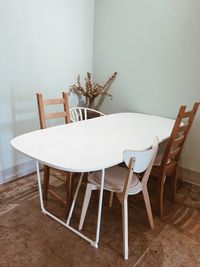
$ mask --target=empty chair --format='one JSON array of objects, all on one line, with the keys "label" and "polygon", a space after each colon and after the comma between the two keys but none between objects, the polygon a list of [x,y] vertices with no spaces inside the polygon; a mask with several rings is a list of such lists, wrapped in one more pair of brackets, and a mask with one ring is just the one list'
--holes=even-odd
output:
[{"label": "empty chair", "polygon": [[[49,193],[55,197],[60,203],[66,207],[66,215],[67,213],[69,208],[72,200],[72,173],[67,172],[63,171],[44,165],[43,191],[44,199],[48,199],[48,193]],[[65,120],[62,122],[66,123],[66,124],[70,122],[70,117],[69,113],[68,100],[67,93],[62,92],[62,98],[50,99],[43,99],[43,98],[42,94],[38,93],[36,94],[37,96],[38,109],[39,115],[40,125],[41,129],[45,129],[47,126],[47,120],[52,119],[62,118]],[[60,177],[60,175],[54,175],[54,177],[59,179],[65,182],[66,186],[66,195],[65,199],[62,197],[57,193],[50,188],[49,189],[49,184],[50,172],[51,168],[54,172],[61,174],[63,178]],[[53,105],[61,105],[62,110],[57,112],[49,113],[45,112],[45,106],[51,106]]]},{"label": "empty chair", "polygon": [[166,177],[169,176],[171,177],[171,187],[172,201],[174,202],[176,201],[177,181],[178,170],[180,157],[183,146],[184,143],[191,127],[192,123],[194,119],[200,103],[195,103],[191,111],[186,111],[186,106],[181,106],[179,111],[173,128],[170,136],[167,142],[164,150],[162,153],[158,153],[151,172],[151,175],[157,178],[157,199],[156,197],[157,213],[162,217],[163,215],[163,199],[164,185]]},{"label": "empty chair", "polygon": [[[96,117],[104,116],[105,114],[101,112],[90,108],[82,107],[74,107],[69,110],[71,122],[75,122],[84,120],[89,119]],[[109,205],[111,208],[112,204],[113,198],[114,193],[112,191],[110,195]]]},{"label": "empty chair", "polygon": [[[157,137],[153,145],[150,149],[143,151],[139,151],[125,150],[123,153],[123,157],[124,161],[128,168],[125,168],[117,166],[112,167],[105,170],[105,176],[104,189],[115,193],[122,206],[122,214],[123,234],[124,254],[124,258],[128,260],[128,196],[137,194],[142,191],[146,208],[150,226],[152,228],[154,228],[154,223],[151,208],[148,192],[147,185],[148,180],[151,169],[157,152],[158,146],[158,142]],[[88,177],[88,181],[83,204],[79,225],[79,230],[82,230],[83,225],[85,218],[92,191],[100,189],[101,177],[101,171],[91,173]]]},{"label": "empty chair", "polygon": [[95,117],[102,116],[106,115],[101,112],[96,110],[84,107],[75,107],[70,109],[70,118],[72,122],[73,122],[89,119]]}]

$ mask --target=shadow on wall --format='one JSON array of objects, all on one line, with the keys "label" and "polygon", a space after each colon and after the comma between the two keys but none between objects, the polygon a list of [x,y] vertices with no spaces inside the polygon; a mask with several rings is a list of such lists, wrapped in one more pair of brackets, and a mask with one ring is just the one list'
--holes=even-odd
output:
[{"label": "shadow on wall", "polygon": [[[19,92],[18,88],[12,88],[11,91],[11,96],[12,118],[12,134],[13,138],[19,135],[36,130],[39,128],[38,116],[37,111],[37,105],[35,93],[34,94],[33,90],[28,90],[24,93],[25,92]],[[13,150],[12,157],[13,165],[15,165],[21,162],[20,157],[25,159],[24,155],[23,157],[14,151]]]},{"label": "shadow on wall", "polygon": [[21,92],[20,93],[18,88],[10,88],[10,99],[6,102],[8,102],[7,110],[6,114],[3,115],[7,117],[4,122],[0,124],[0,130],[1,134],[0,137],[0,166],[1,170],[5,169],[12,166],[19,164],[27,160],[27,158],[21,155],[17,152],[13,150],[9,142],[15,137],[22,134],[35,130],[39,128],[37,113],[37,108],[35,95],[31,92],[30,94],[28,90],[25,93]]}]

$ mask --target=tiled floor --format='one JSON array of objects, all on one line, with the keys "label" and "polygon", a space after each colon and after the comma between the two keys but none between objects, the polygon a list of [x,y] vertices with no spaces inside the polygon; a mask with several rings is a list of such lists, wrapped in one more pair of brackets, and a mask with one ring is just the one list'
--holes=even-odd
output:
[{"label": "tiled floor", "polygon": [[[32,175],[1,186],[0,187],[0,267],[25,266],[53,266],[57,267],[68,266],[126,266],[155,267],[159,266],[168,267],[195,267],[200,266],[200,187],[184,183],[178,194],[178,201],[176,205],[172,205],[169,201],[165,201],[165,209],[167,213],[164,221],[155,216],[155,230],[151,230],[149,227],[142,198],[131,197],[129,201],[129,261],[123,261],[122,247],[121,206],[115,198],[112,209],[108,207],[108,201],[109,195],[105,192],[104,199],[100,241],[98,249],[95,249],[86,242],[75,235],[48,217],[41,213],[39,204],[36,177]],[[97,205],[95,196],[93,195],[89,208],[83,231],[89,236],[94,237],[97,211]],[[77,226],[84,194],[84,185],[79,196],[72,222],[73,226]],[[48,204],[49,209],[54,210],[57,215],[64,219],[64,209],[51,199]],[[54,186],[58,191],[63,192],[63,185],[54,183]],[[151,189],[151,196],[153,200],[154,191]],[[154,189],[154,184],[150,182],[150,187]]]}]

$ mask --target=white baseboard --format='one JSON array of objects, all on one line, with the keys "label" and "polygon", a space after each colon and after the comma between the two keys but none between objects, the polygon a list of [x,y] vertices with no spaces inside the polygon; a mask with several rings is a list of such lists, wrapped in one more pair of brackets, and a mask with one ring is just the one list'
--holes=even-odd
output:
[{"label": "white baseboard", "polygon": [[27,162],[26,162],[12,167],[4,170],[0,171],[0,184],[3,184],[8,182],[19,178],[34,172],[36,172],[36,165],[34,160],[32,160]]}]

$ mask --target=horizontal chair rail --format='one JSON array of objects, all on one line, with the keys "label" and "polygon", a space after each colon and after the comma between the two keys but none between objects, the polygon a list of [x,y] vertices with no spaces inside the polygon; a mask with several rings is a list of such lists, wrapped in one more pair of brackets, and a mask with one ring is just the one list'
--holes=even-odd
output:
[{"label": "horizontal chair rail", "polygon": [[174,151],[170,153],[168,158],[171,159],[172,159],[179,153],[181,148],[179,146],[178,148],[174,150]]},{"label": "horizontal chair rail", "polygon": [[45,114],[45,118],[48,119],[58,118],[65,117],[67,113],[65,112],[57,112],[53,113]]},{"label": "horizontal chair rail", "polygon": [[182,118],[185,118],[190,117],[192,112],[190,111],[186,112],[182,115]]},{"label": "horizontal chair rail", "polygon": [[44,105],[49,105],[64,104],[65,103],[65,99],[45,99],[47,100],[43,100]]},{"label": "horizontal chair rail", "polygon": [[173,143],[173,144],[175,147],[179,145],[183,142],[184,142],[185,136],[182,136],[176,139],[175,140]]},{"label": "horizontal chair rail", "polygon": [[187,123],[184,125],[179,127],[179,128],[178,132],[182,132],[187,130],[190,125],[191,124]]}]

